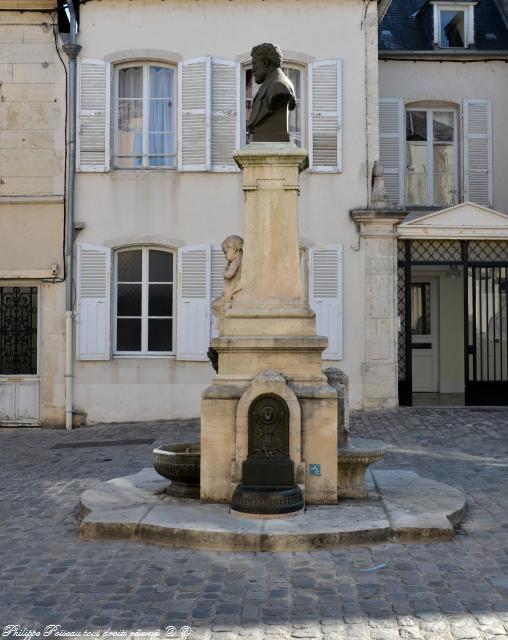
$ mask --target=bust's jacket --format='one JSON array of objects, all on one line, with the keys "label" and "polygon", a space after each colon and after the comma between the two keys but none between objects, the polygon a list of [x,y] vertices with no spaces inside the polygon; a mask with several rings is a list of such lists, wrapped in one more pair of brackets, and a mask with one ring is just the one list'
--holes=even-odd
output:
[{"label": "bust's jacket", "polygon": [[249,130],[257,125],[273,112],[273,99],[282,94],[289,94],[290,98],[288,104],[289,110],[293,110],[296,105],[294,88],[292,83],[279,67],[277,67],[267,75],[256,95],[254,99],[252,109],[247,126]]}]

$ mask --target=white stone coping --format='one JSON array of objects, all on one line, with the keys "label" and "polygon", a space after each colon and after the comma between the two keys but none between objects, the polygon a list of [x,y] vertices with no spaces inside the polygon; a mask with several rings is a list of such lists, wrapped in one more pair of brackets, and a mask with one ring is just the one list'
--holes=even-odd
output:
[{"label": "white stone coping", "polygon": [[82,494],[80,502],[83,516],[80,528],[81,539],[127,540],[186,548],[233,551],[255,551],[290,552],[333,548],[352,544],[425,542],[451,540],[453,536],[453,526],[464,518],[467,509],[465,493],[447,485],[423,478],[410,471],[370,471],[365,475],[370,492],[378,492],[377,499],[357,500],[341,500],[338,505],[310,506],[302,513],[287,519],[258,519],[240,518],[230,514],[228,505],[203,503],[197,500],[173,498],[163,493],[168,483],[151,468],[144,468],[139,473],[102,482]]}]

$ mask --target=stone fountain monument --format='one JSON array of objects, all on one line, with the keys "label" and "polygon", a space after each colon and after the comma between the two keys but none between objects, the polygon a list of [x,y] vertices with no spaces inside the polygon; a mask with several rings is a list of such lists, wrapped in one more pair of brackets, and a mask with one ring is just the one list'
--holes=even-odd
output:
[{"label": "stone fountain monument", "polygon": [[368,466],[384,455],[384,442],[349,437],[346,375],[335,367],[322,370],[322,355],[328,340],[316,334],[315,314],[306,301],[300,276],[297,209],[300,172],[307,166],[307,153],[290,142],[288,131],[288,110],[295,107],[293,87],[281,70],[282,55],[277,45],[261,44],[252,50],[254,76],[260,85],[248,123],[251,142],[234,157],[242,172],[245,197],[245,237],[227,236],[222,245],[226,259],[223,295],[213,302],[213,312],[217,318],[218,337],[213,340],[209,351],[216,373],[211,385],[202,393],[201,442],[164,445],[154,450],[156,470],[173,482],[169,485],[153,468],[144,468],[136,474],[99,483],[82,494],[80,537],[136,540],[172,546],[223,550],[292,551],[320,549],[360,542],[404,542],[452,539],[454,525],[466,515],[465,494],[449,486],[420,477],[412,471],[368,470]]},{"label": "stone fountain monument", "polygon": [[219,336],[210,344],[218,355],[218,372],[212,384],[203,394],[201,432],[201,501],[230,503],[234,511],[269,516],[300,511],[306,504],[335,504],[337,500],[337,410],[336,393],[322,373],[321,355],[327,345],[327,339],[316,335],[315,314],[306,301],[301,280],[297,219],[299,174],[307,165],[307,153],[290,142],[288,131],[288,109],[295,108],[294,89],[280,68],[282,57],[277,45],[262,44],[252,50],[254,76],[260,87],[254,101],[248,125],[252,142],[236,153],[235,160],[243,172],[243,188],[245,195],[245,231],[241,277],[236,293],[222,311],[219,321]]}]

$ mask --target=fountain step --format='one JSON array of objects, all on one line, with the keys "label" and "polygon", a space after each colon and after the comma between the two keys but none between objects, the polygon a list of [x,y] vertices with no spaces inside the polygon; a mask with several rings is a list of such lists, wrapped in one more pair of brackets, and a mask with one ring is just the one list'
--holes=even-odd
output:
[{"label": "fountain step", "polygon": [[466,512],[466,498],[462,492],[447,485],[423,478],[410,471],[373,470],[367,473],[367,483],[377,486],[378,499],[345,500],[336,505],[310,506],[302,513],[288,519],[242,519],[230,514],[228,505],[203,503],[198,501],[174,498],[165,493],[168,483],[151,468],[145,468],[136,474],[99,483],[81,495],[81,539],[127,540],[186,548],[233,551],[263,551],[286,552],[336,548],[344,545],[383,542],[425,542],[449,540],[453,538],[453,526],[462,520]]}]

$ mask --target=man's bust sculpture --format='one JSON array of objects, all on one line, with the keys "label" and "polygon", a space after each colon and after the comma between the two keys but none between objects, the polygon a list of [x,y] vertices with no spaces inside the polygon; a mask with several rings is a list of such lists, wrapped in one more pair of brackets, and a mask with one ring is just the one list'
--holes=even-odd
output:
[{"label": "man's bust sculpture", "polygon": [[263,43],[253,48],[251,53],[252,59],[252,70],[256,82],[261,85],[254,99],[250,116],[247,126],[251,142],[288,142],[290,139],[288,131],[288,110],[293,110],[296,104],[293,84],[281,69],[282,59],[282,52],[278,46],[270,43]]}]

